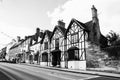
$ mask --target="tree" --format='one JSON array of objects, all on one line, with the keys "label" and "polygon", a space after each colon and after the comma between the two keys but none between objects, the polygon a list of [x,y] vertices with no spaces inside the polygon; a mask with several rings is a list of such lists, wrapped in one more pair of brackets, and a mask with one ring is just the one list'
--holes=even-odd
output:
[{"label": "tree", "polygon": [[108,40],[109,46],[107,49],[107,50],[109,57],[114,57],[114,59],[119,59],[120,55],[119,52],[120,54],[120,38],[119,34],[118,34],[115,32],[111,30],[107,36],[106,36]]},{"label": "tree", "polygon": [[120,37],[118,36],[120,35],[111,30],[107,36],[106,36],[109,42],[109,45],[113,46],[117,43],[120,42],[118,41]]}]

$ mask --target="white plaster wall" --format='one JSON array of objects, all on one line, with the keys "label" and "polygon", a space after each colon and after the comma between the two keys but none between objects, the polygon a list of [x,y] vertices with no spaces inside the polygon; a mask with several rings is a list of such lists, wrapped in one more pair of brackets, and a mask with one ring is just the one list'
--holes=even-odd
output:
[{"label": "white plaster wall", "polygon": [[29,63],[29,60],[25,60],[25,63]]},{"label": "white plaster wall", "polygon": [[60,66],[63,68],[65,68],[65,61],[61,61],[63,62],[60,62]]},{"label": "white plaster wall", "polygon": [[43,66],[47,66],[48,63],[46,62],[40,62],[40,65]]},{"label": "white plaster wall", "polygon": [[48,66],[52,66],[52,63],[50,62],[48,62]]},{"label": "white plaster wall", "polygon": [[77,69],[86,70],[86,61],[68,61],[68,69]]},{"label": "white plaster wall", "polygon": [[51,61],[50,63],[49,61],[49,66],[53,66]]},{"label": "white plaster wall", "polygon": [[37,65],[37,61],[33,61],[35,65],[36,63]]}]

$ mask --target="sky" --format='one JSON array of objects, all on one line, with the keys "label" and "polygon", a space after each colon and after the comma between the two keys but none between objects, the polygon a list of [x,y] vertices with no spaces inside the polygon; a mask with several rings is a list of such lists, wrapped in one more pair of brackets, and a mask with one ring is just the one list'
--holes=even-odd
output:
[{"label": "sky", "polygon": [[66,28],[67,28],[69,23],[72,18],[74,18],[84,23],[90,21],[92,18],[91,8],[93,4],[97,8],[99,21],[100,25],[100,29],[102,34],[104,35],[108,34],[110,30],[112,30],[120,34],[120,28],[119,30],[120,20],[120,0],[0,0],[0,49],[8,43],[12,41],[12,39],[16,39],[17,36],[19,36],[22,38],[24,38],[24,36],[32,35],[35,34],[36,29],[38,26],[41,30],[45,30],[47,29],[53,31],[54,28],[57,23],[58,20],[63,20],[66,24]]}]

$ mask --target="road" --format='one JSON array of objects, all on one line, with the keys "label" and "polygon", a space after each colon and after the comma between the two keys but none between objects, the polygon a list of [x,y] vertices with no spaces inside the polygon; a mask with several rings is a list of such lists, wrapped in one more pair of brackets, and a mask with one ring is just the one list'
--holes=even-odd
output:
[{"label": "road", "polygon": [[[115,80],[120,80],[120,79],[115,78],[105,77],[94,75],[75,73],[61,71],[55,70],[47,69],[36,67],[24,65],[18,64],[2,63],[0,63],[0,72],[1,70],[0,74],[0,80]],[[5,76],[5,78],[3,79],[1,77],[2,76]],[[2,74],[1,76],[1,71],[2,73],[3,71],[4,75]]]}]

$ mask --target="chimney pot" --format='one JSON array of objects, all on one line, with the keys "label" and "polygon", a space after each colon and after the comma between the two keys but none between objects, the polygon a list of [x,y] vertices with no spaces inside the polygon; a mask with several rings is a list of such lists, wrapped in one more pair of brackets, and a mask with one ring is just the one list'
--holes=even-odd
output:
[{"label": "chimney pot", "polygon": [[65,22],[64,24],[63,20],[59,20],[58,22],[58,26],[64,27],[65,29]]},{"label": "chimney pot", "polygon": [[97,14],[97,10],[93,4],[91,9],[92,11],[92,17],[93,23],[96,23],[98,20]]}]

